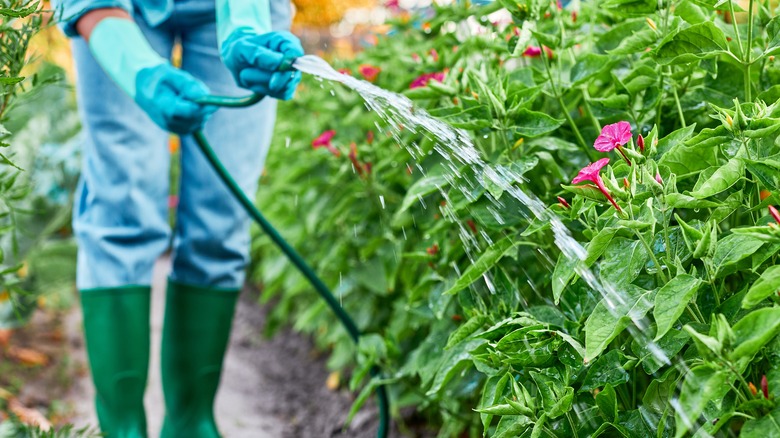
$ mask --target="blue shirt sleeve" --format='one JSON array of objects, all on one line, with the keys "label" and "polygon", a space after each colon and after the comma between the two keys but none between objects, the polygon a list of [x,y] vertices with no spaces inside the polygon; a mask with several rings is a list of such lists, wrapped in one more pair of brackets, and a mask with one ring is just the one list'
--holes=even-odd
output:
[{"label": "blue shirt sleeve", "polygon": [[75,26],[77,21],[88,11],[101,8],[120,8],[125,10],[132,15],[133,11],[133,5],[132,0],[53,0],[52,2],[59,26],[68,37],[78,36]]}]

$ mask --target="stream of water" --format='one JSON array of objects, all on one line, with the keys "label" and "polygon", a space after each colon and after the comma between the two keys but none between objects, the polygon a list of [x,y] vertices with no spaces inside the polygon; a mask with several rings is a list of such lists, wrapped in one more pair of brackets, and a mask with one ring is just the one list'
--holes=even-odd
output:
[{"label": "stream of water", "polygon": [[[419,162],[425,153],[415,144],[409,145],[401,140],[401,129],[411,130],[429,137],[436,145],[434,149],[444,158],[449,172],[445,177],[449,185],[462,191],[464,196],[473,198],[472,191],[481,182],[462,177],[459,167],[468,166],[485,176],[489,181],[520,202],[539,220],[550,224],[556,245],[570,260],[585,260],[586,249],[573,238],[569,230],[557,216],[548,211],[545,205],[534,194],[523,190],[516,182],[523,181],[523,177],[504,167],[493,167],[484,161],[475,147],[469,134],[433,117],[404,96],[378,87],[368,82],[336,71],[327,62],[316,56],[307,55],[297,59],[293,66],[300,71],[326,80],[338,82],[360,94],[370,110],[376,112],[387,124],[386,130]],[[600,294],[611,312],[616,313],[618,308],[626,302],[628,296],[613,285],[603,282],[589,269],[581,263],[577,263],[576,272],[592,289]],[[672,360],[653,342],[648,318],[622,314],[617,316],[629,316],[633,322],[628,328],[630,334],[654,356],[655,360],[668,364]],[[460,234],[472,263],[479,249],[476,238],[461,224]],[[505,204],[486,193],[498,212]],[[451,219],[456,219],[448,201],[442,211]],[[483,278],[492,292],[493,282],[487,273]],[[685,413],[678,410],[676,403],[671,404],[685,419]],[[686,367],[682,360],[677,360],[676,365]],[[440,187],[441,194],[447,199],[447,193]],[[425,170],[417,163],[418,168],[425,174]],[[457,224],[463,221],[452,221]]]}]

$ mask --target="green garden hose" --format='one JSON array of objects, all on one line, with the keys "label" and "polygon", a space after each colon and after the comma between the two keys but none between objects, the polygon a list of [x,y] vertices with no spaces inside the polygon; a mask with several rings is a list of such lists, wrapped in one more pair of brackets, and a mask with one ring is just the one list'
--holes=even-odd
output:
[{"label": "green garden hose", "polygon": [[[357,344],[360,334],[359,330],[353,320],[340,305],[331,291],[297,252],[279,233],[268,221],[242,190],[220,161],[211,147],[202,131],[196,131],[193,135],[198,146],[214,169],[233,195],[251,217],[282,251],[295,266],[306,278],[328,305],[348,332],[353,341]],[[265,96],[256,94],[251,96],[239,98],[216,96],[208,96],[197,100],[197,103],[233,108],[250,106],[262,100]],[[388,433],[389,419],[389,404],[387,394],[383,383],[376,386],[377,401],[379,412],[378,438],[386,438]],[[378,367],[372,367],[371,376],[380,377],[380,372]]]}]

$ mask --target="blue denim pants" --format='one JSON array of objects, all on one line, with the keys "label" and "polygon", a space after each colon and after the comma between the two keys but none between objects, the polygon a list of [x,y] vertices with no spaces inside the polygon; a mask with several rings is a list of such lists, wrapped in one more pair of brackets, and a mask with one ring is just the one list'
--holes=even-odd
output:
[{"label": "blue denim pants", "polygon": [[[82,172],[74,209],[74,230],[79,244],[77,285],[80,290],[131,285],[150,285],[153,263],[173,243],[173,281],[199,286],[232,289],[241,287],[245,277],[249,246],[249,218],[226,188],[198,149],[191,135],[181,138],[181,177],[175,229],[171,230],[168,219],[169,170],[171,159],[168,144],[169,134],[160,128],[125,94],[113,83],[93,58],[84,40],[75,37],[72,43],[77,72],[77,96],[85,135]],[[213,0],[176,0],[173,15],[160,26],[151,29],[137,13],[135,19],[154,48],[161,55],[169,59],[175,42],[182,44],[182,68],[206,84],[214,95],[244,96],[250,92],[238,88],[219,56]],[[276,102],[267,97],[260,104],[244,109],[221,109],[208,120],[204,132],[223,163],[246,193],[253,194],[268,150],[275,118]],[[287,28],[290,18],[289,0],[272,1],[272,20],[276,29]]]}]

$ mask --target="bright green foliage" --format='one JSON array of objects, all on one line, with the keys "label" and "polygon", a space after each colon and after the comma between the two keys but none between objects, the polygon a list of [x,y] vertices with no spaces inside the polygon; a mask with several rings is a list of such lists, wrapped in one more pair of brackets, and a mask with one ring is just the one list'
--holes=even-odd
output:
[{"label": "bright green foliage", "polygon": [[[438,436],[555,437],[727,435],[742,428],[747,437],[776,428],[780,387],[780,323],[777,268],[780,234],[766,208],[780,203],[780,85],[780,62],[773,59],[780,46],[780,23],[766,3],[753,1],[743,14],[733,2],[631,0],[582,1],[558,10],[553,1],[504,0],[481,8],[460,3],[438,7],[430,21],[414,16],[392,22],[394,33],[342,65],[357,75],[360,63],[381,67],[375,84],[406,95],[437,118],[467,132],[487,166],[479,170],[443,160],[430,136],[405,128],[393,139],[377,115],[366,110],[358,95],[339,86],[306,79],[297,99],[281,107],[275,145],[258,198],[262,209],[326,279],[371,342],[357,351],[307,285],[262,236],[255,239],[255,279],[266,283],[265,300],[277,300],[270,329],[289,319],[331,351],[330,367],[352,367],[352,389],[364,385],[372,362],[381,366],[396,408],[413,405],[442,426]],[[504,169],[521,176],[512,186],[536,194],[582,246],[583,260],[568,258],[556,245],[549,220],[539,219],[485,174]],[[604,126],[622,121],[631,123],[632,139],[621,147],[631,166],[616,151],[600,153],[592,146]],[[570,183],[584,166],[606,156],[612,160],[600,173],[605,188],[621,209],[619,213],[596,186]],[[337,131],[332,143],[342,155],[311,147],[310,141],[329,128]],[[419,74],[445,72],[442,81],[408,89]],[[507,7],[514,22],[494,24],[490,14]],[[759,384],[766,374],[768,400]],[[364,389],[356,405],[369,398]]]}]

